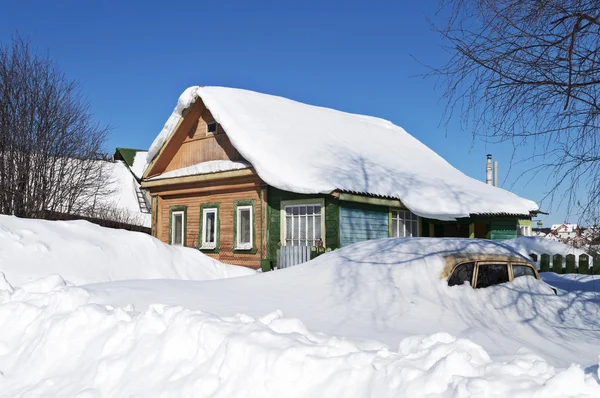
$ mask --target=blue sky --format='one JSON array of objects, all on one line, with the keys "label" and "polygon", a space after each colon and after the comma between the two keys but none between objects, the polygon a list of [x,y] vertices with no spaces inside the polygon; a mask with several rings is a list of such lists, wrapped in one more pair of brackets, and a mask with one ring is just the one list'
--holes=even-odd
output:
[{"label": "blue sky", "polygon": [[[337,2],[297,1],[283,2],[212,1],[147,2],[77,1],[44,2],[4,1],[0,15],[0,42],[6,43],[16,31],[29,37],[36,48],[47,52],[68,76],[79,81],[99,121],[113,126],[107,150],[117,147],[148,148],[170,114],[180,93],[190,85],[218,85],[244,88],[283,96],[307,103],[385,118],[404,128],[466,174],[478,179],[485,179],[485,156],[489,151],[498,162],[501,185],[520,195],[541,202],[548,182],[542,177],[533,182],[519,177],[532,163],[516,164],[513,160],[511,172],[507,174],[513,153],[511,144],[491,145],[473,140],[470,130],[464,130],[455,116],[447,126],[443,124],[444,103],[440,101],[443,89],[435,87],[437,81],[418,76],[428,71],[421,64],[442,64],[448,55],[441,49],[441,39],[426,22],[426,16],[434,16],[438,1],[420,2]],[[566,220],[566,209],[544,200],[541,209],[552,211],[551,215],[540,217],[545,226]],[[526,156],[529,148],[522,148],[515,159]]]}]

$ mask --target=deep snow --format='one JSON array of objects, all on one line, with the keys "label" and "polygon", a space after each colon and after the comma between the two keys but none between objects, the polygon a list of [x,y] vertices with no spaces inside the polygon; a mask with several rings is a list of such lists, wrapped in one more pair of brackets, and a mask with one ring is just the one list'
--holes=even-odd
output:
[{"label": "deep snow", "polygon": [[19,284],[55,274],[61,275],[65,280],[78,285],[88,283],[132,279],[165,279],[200,280],[254,274],[252,270],[246,268],[223,264],[193,249],[170,246],[146,234],[114,229],[104,228],[86,221],[50,221],[23,219],[11,216],[0,215],[0,269],[12,284]]},{"label": "deep snow", "polygon": [[386,120],[309,105],[284,98],[241,89],[196,86],[186,89],[180,97],[174,110],[148,151],[147,162],[151,161],[174,132],[184,111],[200,97],[216,121],[222,125],[233,145],[266,183],[280,189],[301,193],[328,193],[337,190],[372,194],[400,199],[405,206],[419,216],[445,220],[485,213],[527,214],[539,208],[534,202],[466,176],[403,129]]},{"label": "deep snow", "polygon": [[[502,397],[599,397],[598,356],[600,349],[600,297],[593,277],[568,283],[565,275],[543,274],[544,279],[563,289],[555,296],[546,284],[526,276],[508,284],[476,290],[466,286],[449,287],[439,276],[444,263],[442,255],[452,250],[517,254],[508,246],[488,241],[458,239],[389,239],[363,242],[323,255],[310,263],[263,274],[211,261],[196,250],[170,247],[142,234],[105,229],[85,222],[51,222],[0,217],[0,271],[8,270],[8,281],[0,274],[0,387],[0,397],[192,397],[386,397],[390,396],[435,397],[497,396]],[[112,281],[78,286],[70,285],[53,272],[71,274],[72,279]],[[175,277],[210,279],[204,281],[152,279],[161,273]],[[37,272],[44,279],[23,283]],[[144,280],[116,280],[133,275]],[[25,270],[30,277],[21,276],[21,259]],[[213,279],[247,273],[237,278]]]},{"label": "deep snow", "polygon": [[505,362],[494,361],[482,347],[469,340],[454,337],[446,333],[411,336],[392,348],[373,341],[355,341],[309,331],[300,320],[283,317],[281,312],[268,313],[258,318],[240,314],[229,317],[220,317],[198,310],[156,305],[138,314],[130,309],[90,305],[87,290],[67,286],[59,277],[52,277],[16,288],[0,283],[0,324],[12,326],[0,329],[0,397],[47,397],[64,396],[85,398],[108,397],[312,397],[458,397],[475,396],[498,397],[598,397],[600,388],[595,378],[576,365],[557,370],[540,357],[522,350]]},{"label": "deep snow", "polygon": [[301,319],[309,329],[356,339],[374,339],[395,347],[404,338],[414,335],[445,332],[471,340],[480,345],[496,360],[507,360],[523,348],[543,357],[553,365],[565,367],[574,362],[586,367],[597,365],[600,352],[600,303],[597,292],[576,292],[560,291],[557,297],[545,283],[526,278],[491,288],[473,290],[466,286],[449,288],[439,277],[444,263],[440,255],[451,250],[515,253],[505,246],[491,241],[456,239],[408,238],[365,241],[321,256],[306,264],[257,276],[204,282],[166,281],[128,281],[84,286],[91,292],[93,302],[122,306],[132,303],[140,311],[157,302],[206,311],[222,316],[233,316],[238,312],[258,317],[275,310],[282,310],[286,316]]}]

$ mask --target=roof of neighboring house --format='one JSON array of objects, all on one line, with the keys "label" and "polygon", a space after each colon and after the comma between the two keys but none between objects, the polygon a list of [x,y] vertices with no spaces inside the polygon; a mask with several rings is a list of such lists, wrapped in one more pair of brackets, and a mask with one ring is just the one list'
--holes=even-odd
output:
[{"label": "roof of neighboring house", "polygon": [[116,148],[114,158],[117,160],[123,160],[130,170],[134,175],[138,181],[140,181],[147,166],[148,165],[146,161],[148,151],[139,149],[127,148],[120,148]]},{"label": "roof of neighboring house", "polygon": [[148,152],[145,150],[129,148],[123,148],[117,147],[114,153],[120,155],[120,158],[125,161],[126,164],[130,167],[133,165],[135,156],[138,152]]},{"label": "roof of neighboring house", "polygon": [[469,177],[454,167],[403,129],[386,120],[309,105],[276,96],[234,88],[193,86],[187,89],[181,96],[171,116],[149,149],[147,161],[151,162],[174,132],[185,110],[200,98],[218,123],[222,125],[232,144],[267,184],[286,191],[309,194],[343,191],[382,196],[399,199],[406,207],[419,216],[443,220],[451,220],[477,214],[514,214],[527,215],[538,210],[536,203]]},{"label": "roof of neighboring house", "polygon": [[[108,174],[108,184],[106,188],[107,193],[99,196],[94,203],[95,211],[99,211],[101,216],[114,221],[118,221],[129,224],[150,227],[151,223],[151,217],[146,207],[146,205],[140,191],[140,184],[132,174],[124,161],[102,161],[103,170]],[[87,214],[91,216],[95,214]]]}]

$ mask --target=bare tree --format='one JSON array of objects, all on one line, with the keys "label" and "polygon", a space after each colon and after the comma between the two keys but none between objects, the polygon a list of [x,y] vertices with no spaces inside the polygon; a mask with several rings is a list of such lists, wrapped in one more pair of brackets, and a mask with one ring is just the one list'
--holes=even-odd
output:
[{"label": "bare tree", "polygon": [[33,52],[28,40],[16,36],[9,45],[0,46],[0,213],[35,218],[42,218],[57,214],[85,214],[88,208],[93,207],[96,197],[107,184],[102,169],[101,155],[107,135],[107,127],[103,127],[93,121],[89,105],[83,97],[76,82],[67,78],[49,58]]},{"label": "bare tree", "polygon": [[[444,98],[447,102],[447,117],[459,113],[462,120],[477,134],[490,141],[511,141],[516,147],[525,143],[533,144],[534,150],[529,160],[535,160],[535,165],[529,172],[529,178],[540,177],[540,171],[548,171],[554,177],[547,194],[551,203],[555,195],[566,200],[570,209],[577,207],[583,216],[598,212],[600,193],[600,1],[580,0],[543,0],[538,1],[496,0],[441,0],[441,12],[448,15],[445,25],[433,24],[445,39],[445,48],[450,54],[449,60],[444,66],[432,68],[432,74],[440,77],[445,89]],[[585,197],[577,197],[581,189],[586,191]]]}]

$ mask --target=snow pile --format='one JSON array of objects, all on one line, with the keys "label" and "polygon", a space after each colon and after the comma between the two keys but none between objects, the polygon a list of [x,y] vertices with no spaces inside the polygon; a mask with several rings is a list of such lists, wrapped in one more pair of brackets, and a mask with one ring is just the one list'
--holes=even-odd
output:
[{"label": "snow pile", "polygon": [[399,396],[422,397],[478,396],[497,397],[596,397],[600,395],[600,387],[593,376],[576,365],[558,370],[537,355],[520,351],[505,361],[494,361],[482,347],[468,340],[441,333],[428,336],[419,335],[402,340],[395,349],[376,342],[356,341],[310,332],[300,320],[285,317],[281,312],[273,312],[257,318],[240,314],[230,317],[220,317],[201,311],[169,306],[155,305],[140,314],[129,308],[116,308],[89,304],[89,295],[84,289],[69,287],[57,276],[16,287],[0,286],[0,324],[11,326],[0,328],[0,397],[30,396],[117,397],[141,396],[146,397],[188,396],[201,397],[384,397]]},{"label": "snow pile", "polygon": [[529,277],[519,278],[514,282],[484,289],[473,289],[468,286],[449,287],[440,275],[445,263],[442,255],[455,252],[491,253],[519,255],[510,248],[497,242],[467,239],[406,238],[365,241],[322,255],[310,262],[293,267],[250,277],[198,282],[190,281],[121,281],[83,286],[91,295],[91,302],[105,305],[124,306],[133,303],[138,310],[146,309],[156,302],[210,312],[225,318],[240,313],[256,317],[281,309],[287,316],[300,319],[309,329],[357,340],[374,339],[396,348],[402,339],[416,335],[428,335],[443,332],[471,340],[482,346],[494,360],[505,360],[525,348],[554,366],[565,368],[574,362],[586,367],[597,365],[600,352],[600,303],[596,292],[560,292],[556,296],[547,284]]},{"label": "snow pile", "polygon": [[129,279],[146,279],[169,278],[200,280],[252,274],[255,272],[246,268],[223,264],[194,249],[169,246],[146,234],[106,228],[84,221],[51,221],[24,219],[10,216],[0,215],[0,272],[4,272],[11,283],[16,284],[54,274],[58,274],[72,283],[79,284]]},{"label": "snow pile", "polygon": [[529,258],[529,254],[533,253],[538,255],[546,253],[551,255],[558,254],[565,256],[569,254],[573,254],[577,257],[582,254],[588,254],[583,250],[562,243],[557,241],[539,237],[519,237],[517,238],[503,241],[502,243],[511,247],[523,255]]},{"label": "snow pile", "polygon": [[245,159],[249,161],[263,180],[276,188],[299,193],[328,193],[337,190],[378,195],[400,199],[412,212],[420,216],[444,220],[467,217],[471,214],[494,213],[526,214],[539,208],[534,202],[521,198],[507,191],[468,177],[401,128],[386,120],[304,104],[284,98],[245,90],[219,87],[195,87],[189,88],[182,94],[174,111],[148,152],[148,161],[152,160],[175,129],[183,111],[200,97],[217,122],[222,125],[233,145]]},{"label": "snow pile", "polygon": [[148,179],[153,180],[195,175],[207,174],[228,171],[237,170],[250,168],[252,166],[247,162],[243,161],[213,160],[182,168],[163,173],[158,176]]},{"label": "snow pile", "polygon": [[148,166],[147,157],[148,151],[139,151],[135,154],[133,163],[130,169],[138,179],[142,178],[145,171]]}]

